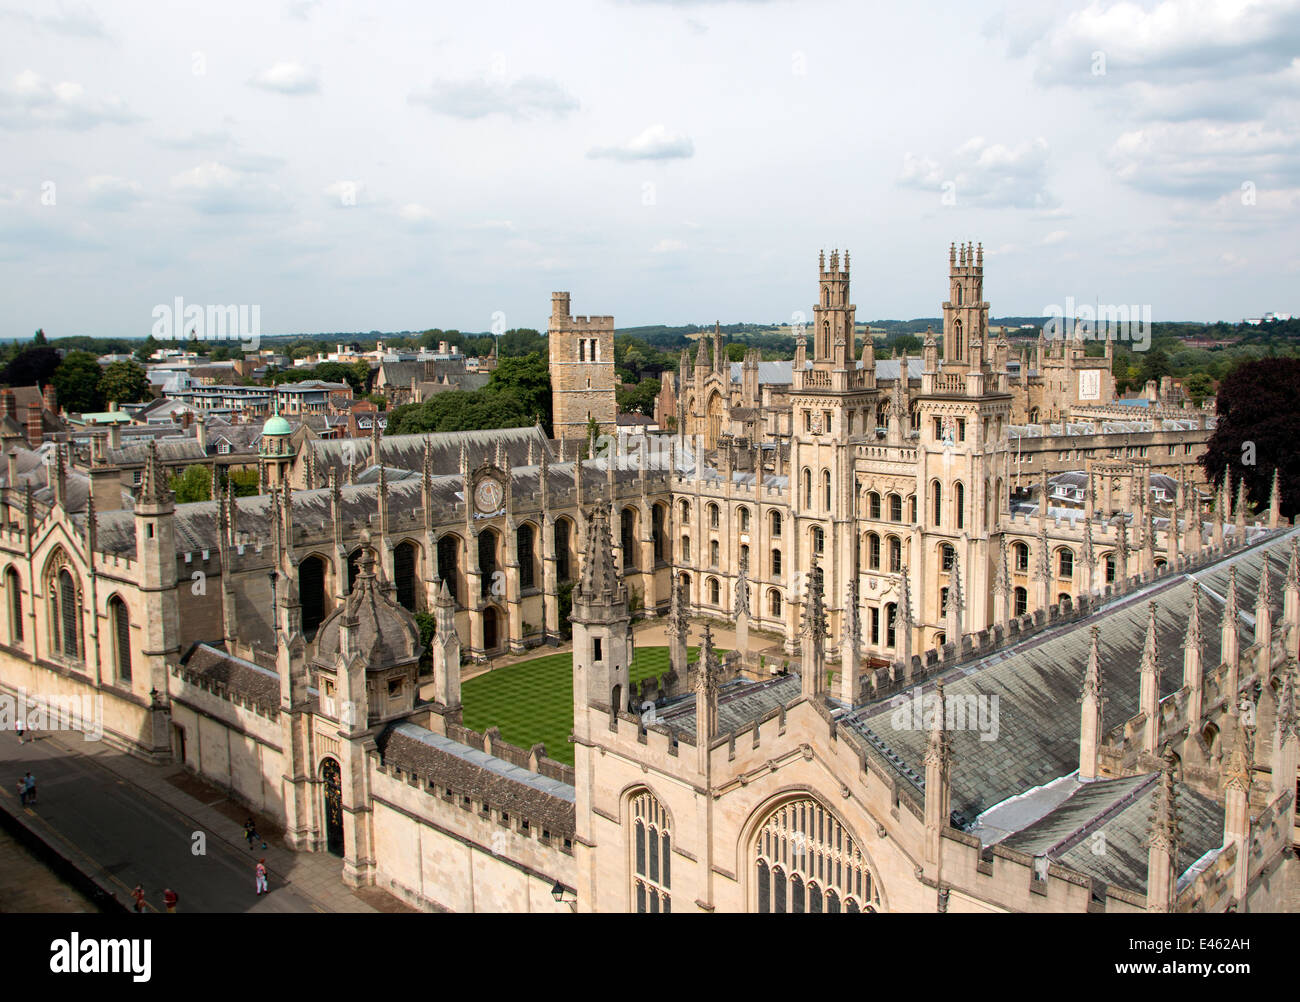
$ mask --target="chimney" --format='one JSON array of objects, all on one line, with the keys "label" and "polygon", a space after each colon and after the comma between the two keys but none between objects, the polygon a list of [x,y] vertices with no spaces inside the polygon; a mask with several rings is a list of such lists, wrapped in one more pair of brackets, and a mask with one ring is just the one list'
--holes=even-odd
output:
[{"label": "chimney", "polygon": [[34,401],[29,403],[26,424],[29,444],[34,450],[43,442],[42,406]]},{"label": "chimney", "polygon": [[43,398],[44,408],[54,414],[59,414],[58,410],[57,395],[52,382],[46,384],[43,393]]}]

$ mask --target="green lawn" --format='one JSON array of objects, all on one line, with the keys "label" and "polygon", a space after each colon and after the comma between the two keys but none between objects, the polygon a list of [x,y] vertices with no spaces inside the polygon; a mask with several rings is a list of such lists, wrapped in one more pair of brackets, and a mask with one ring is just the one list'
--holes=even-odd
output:
[{"label": "green lawn", "polygon": [[[488,672],[462,683],[463,720],[466,726],[481,732],[493,726],[498,727],[504,740],[526,750],[539,741],[544,743],[549,757],[570,765],[574,762],[573,747],[568,738],[572,731],[572,654],[567,652],[536,658]],[[644,678],[664,675],[670,668],[668,647],[636,648],[630,671],[631,681],[637,683]],[[687,661],[694,662],[698,657],[698,647],[689,647]]]}]

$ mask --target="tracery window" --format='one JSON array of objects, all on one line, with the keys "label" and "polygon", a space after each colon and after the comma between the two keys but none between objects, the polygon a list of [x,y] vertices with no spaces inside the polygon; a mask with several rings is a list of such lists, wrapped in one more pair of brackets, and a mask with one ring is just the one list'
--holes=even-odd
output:
[{"label": "tracery window", "polygon": [[634,796],[631,802],[631,812],[634,819],[632,829],[632,893],[635,911],[639,913],[671,913],[671,825],[666,811],[656,798],[646,790]]},{"label": "tracery window", "polygon": [[823,913],[878,911],[880,907],[879,889],[863,855],[850,834],[820,802],[808,796],[778,805],[759,828],[751,852],[751,871],[754,875],[756,910],[760,912]]}]

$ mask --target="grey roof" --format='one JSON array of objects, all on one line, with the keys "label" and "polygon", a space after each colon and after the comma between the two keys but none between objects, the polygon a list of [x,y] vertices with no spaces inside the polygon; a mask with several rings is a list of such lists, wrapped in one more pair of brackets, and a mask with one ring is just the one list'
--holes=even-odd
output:
[{"label": "grey roof", "polygon": [[[158,438],[150,440],[156,445],[159,461],[165,465],[190,461],[198,462],[206,458],[206,452],[193,434],[186,437],[179,436]],[[144,464],[149,453],[149,444],[142,442],[123,443],[120,447],[104,449],[104,462],[109,465],[127,465]]]},{"label": "grey roof", "polygon": [[[749,725],[769,712],[798,698],[801,693],[801,680],[797,674],[779,676],[773,680],[758,682],[738,679],[721,686],[718,697],[718,733],[732,732]],[[668,706],[657,715],[668,726],[694,736],[696,732],[695,700],[693,696],[688,696]]]},{"label": "grey roof", "polygon": [[535,826],[547,828],[553,835],[571,837],[575,830],[575,790],[573,786],[544,776],[411,723],[405,722],[388,727],[378,738],[377,744],[384,763],[453,790],[456,795],[466,795],[527,819]]},{"label": "grey roof", "polygon": [[[952,670],[944,678],[947,698],[977,695],[997,698],[996,731],[954,730],[951,735],[955,761],[952,796],[952,812],[969,820],[996,805],[1078,769],[1079,698],[1090,641],[1089,627],[1099,625],[1105,696],[1104,727],[1115,728],[1138,713],[1139,672],[1150,599],[1158,602],[1157,631],[1162,700],[1182,685],[1182,645],[1188,617],[1193,577],[1201,583],[1203,662],[1210,667],[1220,663],[1220,622],[1230,565],[1236,565],[1242,648],[1251,642],[1245,631],[1251,626],[1263,549],[1270,550],[1273,605],[1279,615],[1287,552],[1294,529],[1192,574],[1177,574],[1114,600],[1085,620],[1073,622]],[[845,716],[844,722],[868,738],[905,781],[922,790],[927,732],[911,727],[906,715],[894,716],[896,704],[879,700]]]},{"label": "grey roof", "polygon": [[196,675],[220,689],[248,700],[267,713],[278,711],[281,697],[279,675],[274,671],[233,655],[213,645],[201,643],[195,646],[181,663],[185,670]]},{"label": "grey roof", "polygon": [[[422,470],[426,441],[431,446],[434,475],[460,473],[460,448],[465,445],[472,468],[476,468],[486,457],[494,461],[498,443],[502,444],[511,465],[520,466],[526,464],[531,444],[535,462],[543,449],[549,449],[545,435],[538,427],[384,436],[380,442],[380,458],[385,466],[417,471]],[[354,463],[364,459],[368,464],[370,453],[369,436],[344,439],[313,440],[304,444],[303,448],[314,452],[318,471],[323,478],[331,467],[346,473],[349,456]]]}]

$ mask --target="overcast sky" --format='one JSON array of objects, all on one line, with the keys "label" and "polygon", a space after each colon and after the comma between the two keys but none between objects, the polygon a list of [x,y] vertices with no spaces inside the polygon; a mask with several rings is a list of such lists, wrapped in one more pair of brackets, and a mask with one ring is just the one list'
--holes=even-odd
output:
[{"label": "overcast sky", "polygon": [[264,333],[490,327],[499,311],[506,327],[545,325],[552,290],[570,290],[575,313],[614,314],[618,325],[786,320],[815,301],[818,249],[849,248],[859,320],[937,315],[944,294],[949,242],[984,242],[987,295],[995,315],[1036,314],[1071,297],[1080,302],[1151,304],[1155,319],[1239,319],[1271,310],[1300,312],[1300,3],[1290,0],[1017,3],[705,2],[439,3],[230,0],[217,4],[0,2],[0,337],[148,334],[157,303],[259,304]]}]

